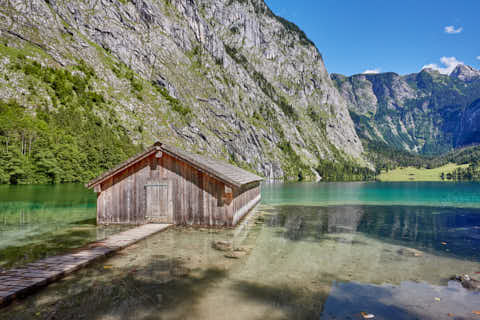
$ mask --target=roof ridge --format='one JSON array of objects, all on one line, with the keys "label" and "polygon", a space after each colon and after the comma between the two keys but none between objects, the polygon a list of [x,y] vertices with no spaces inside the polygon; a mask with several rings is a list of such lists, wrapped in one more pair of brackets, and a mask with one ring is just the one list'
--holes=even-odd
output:
[{"label": "roof ridge", "polygon": [[105,172],[96,178],[91,180],[85,185],[87,188],[91,188],[122,171],[126,168],[149,156],[155,151],[162,151],[166,152],[172,156],[180,159],[196,168],[198,170],[203,171],[219,180],[237,187],[241,187],[252,182],[258,182],[264,180],[261,177],[242,168],[233,165],[227,162],[211,158],[198,154],[188,152],[172,146],[166,145],[157,140],[152,146],[141,152],[133,156],[111,169]]}]

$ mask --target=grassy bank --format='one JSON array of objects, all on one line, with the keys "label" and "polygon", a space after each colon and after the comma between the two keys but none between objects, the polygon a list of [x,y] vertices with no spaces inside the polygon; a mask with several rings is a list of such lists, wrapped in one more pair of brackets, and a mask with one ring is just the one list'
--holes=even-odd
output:
[{"label": "grassy bank", "polygon": [[389,172],[384,171],[378,176],[376,180],[388,182],[399,181],[442,181],[441,174],[443,173],[446,175],[453,172],[456,169],[460,168],[464,169],[468,167],[468,164],[460,165],[450,163],[443,166],[437,168],[431,169],[410,167],[400,168],[388,171]]}]

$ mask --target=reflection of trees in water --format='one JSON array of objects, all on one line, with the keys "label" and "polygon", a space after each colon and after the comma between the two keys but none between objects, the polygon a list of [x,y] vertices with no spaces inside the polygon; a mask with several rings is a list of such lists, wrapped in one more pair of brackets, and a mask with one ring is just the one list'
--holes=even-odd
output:
[{"label": "reflection of trees in water", "polygon": [[419,207],[403,207],[393,206],[391,207],[366,207],[366,213],[359,227],[359,231],[368,235],[379,239],[403,243],[416,247],[458,255],[470,257],[476,259],[480,258],[480,210],[474,209]]},{"label": "reflection of trees in water", "polygon": [[320,240],[324,238],[325,234],[334,233],[352,233],[356,231],[363,215],[363,208],[359,207],[294,207],[286,206],[275,209],[276,214],[272,216],[268,222],[268,225],[274,227],[282,227],[286,230],[281,234],[291,240],[305,240],[308,238]]},{"label": "reflection of trees in water", "polygon": [[328,216],[328,233],[341,233],[345,232],[349,233],[352,232],[356,232],[359,224],[362,218],[364,213],[363,208],[359,207],[329,207],[326,209]]},{"label": "reflection of trees in water", "polygon": [[341,233],[345,234],[359,232],[368,236],[395,244],[400,244],[437,252],[452,254],[480,260],[480,209],[445,208],[410,206],[345,206],[323,207],[307,207],[283,206],[271,210],[275,213],[268,222],[269,226],[285,228],[279,234],[291,240],[323,240],[327,234]]}]

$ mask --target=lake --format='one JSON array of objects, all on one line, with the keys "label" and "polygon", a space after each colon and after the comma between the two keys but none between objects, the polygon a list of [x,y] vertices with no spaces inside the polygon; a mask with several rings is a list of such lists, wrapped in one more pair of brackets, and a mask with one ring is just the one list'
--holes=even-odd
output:
[{"label": "lake", "polygon": [[[107,259],[79,271],[31,296],[0,310],[0,319],[311,319],[363,319],[362,313],[375,315],[375,319],[480,319],[472,312],[480,309],[480,294],[463,288],[458,282],[448,280],[455,274],[467,274],[477,277],[480,273],[480,183],[370,183],[270,184],[262,186],[262,203],[252,215],[234,230],[219,230],[175,228],[151,237]],[[95,194],[77,185],[62,186],[0,186],[0,267],[9,268],[39,257],[55,254],[117,232],[118,228],[95,227]],[[212,243],[219,240],[231,242],[240,254],[234,259],[226,257],[224,252],[212,248]]]},{"label": "lake", "polygon": [[64,253],[93,241],[102,239],[126,228],[117,226],[101,227],[96,227],[96,194],[80,185],[72,184],[70,185],[48,185],[18,186],[0,185],[0,269],[14,267],[48,256]]}]

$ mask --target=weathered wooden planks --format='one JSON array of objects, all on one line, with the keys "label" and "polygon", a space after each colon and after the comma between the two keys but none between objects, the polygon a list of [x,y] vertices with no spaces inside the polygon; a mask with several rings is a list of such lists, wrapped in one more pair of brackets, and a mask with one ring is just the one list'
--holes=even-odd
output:
[{"label": "weathered wooden planks", "polygon": [[46,258],[27,265],[21,268],[8,270],[0,272],[0,306],[5,304],[20,296],[23,296],[32,292],[39,288],[57,280],[92,262],[109,254],[122,249],[149,236],[164,230],[172,225],[167,224],[147,224],[112,236],[104,240],[90,244],[89,248],[74,253]]},{"label": "weathered wooden planks", "polygon": [[261,192],[260,185],[256,184],[249,186],[243,190],[234,190],[233,208],[234,214],[233,221],[233,225],[236,225],[243,217],[247,213],[248,213],[252,206],[259,202],[260,198],[259,199]]},{"label": "weathered wooden planks", "polygon": [[[167,153],[162,153],[162,157],[158,158],[156,153],[152,154],[115,175],[102,182],[98,198],[97,213],[97,221],[101,224],[143,224],[148,222],[147,217],[153,214],[147,212],[148,205],[146,200],[165,201],[169,204],[155,204],[162,210],[166,210],[173,215],[172,222],[179,225],[191,225],[225,227],[232,227],[240,220],[245,213],[242,209],[260,194],[259,181],[241,188],[229,185],[187,163]],[[160,195],[150,194],[148,199],[146,186],[152,181],[163,181],[168,184],[168,194],[161,195],[161,200],[157,199]]]}]

